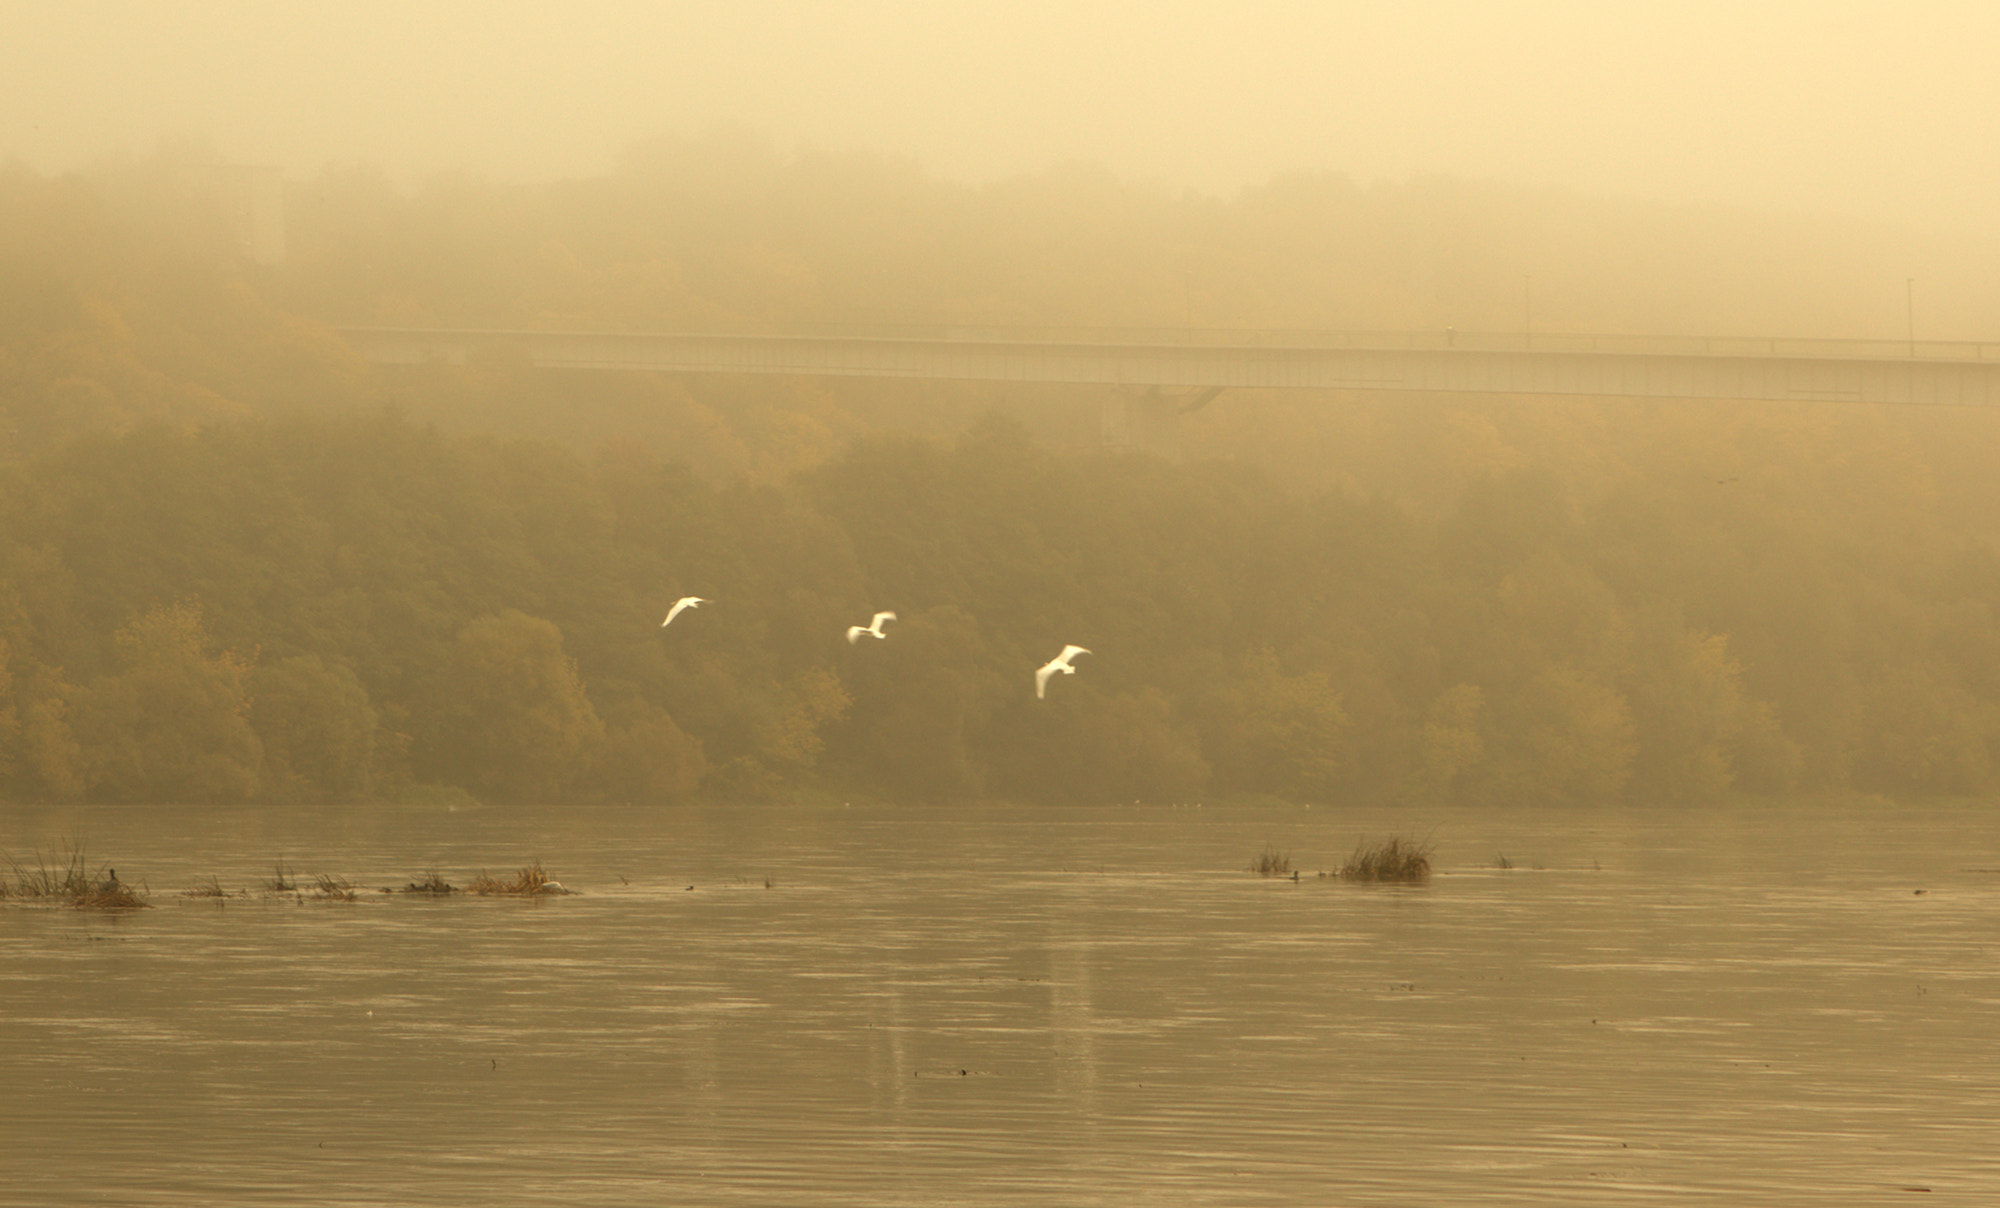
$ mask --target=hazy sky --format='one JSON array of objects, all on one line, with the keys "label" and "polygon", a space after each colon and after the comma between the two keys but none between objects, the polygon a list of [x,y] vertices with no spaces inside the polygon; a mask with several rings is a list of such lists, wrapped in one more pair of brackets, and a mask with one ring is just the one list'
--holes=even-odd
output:
[{"label": "hazy sky", "polygon": [[403,178],[454,168],[527,179],[603,172],[632,141],[736,123],[791,145],[909,154],[937,175],[973,181],[1091,159],[1129,177],[1223,193],[1287,170],[1338,170],[1364,180],[1426,171],[1667,200],[1697,200],[1885,218],[1920,229],[1982,228],[2000,214],[2000,5],[1988,0],[1548,0],[1414,0],[1191,3],[1186,0],[834,0],[788,3],[753,0],[169,0],[8,0],[0,14],[0,157],[55,171],[110,152],[149,152],[164,138],[205,137],[227,159],[280,164],[301,176],[330,163],[374,163]]}]

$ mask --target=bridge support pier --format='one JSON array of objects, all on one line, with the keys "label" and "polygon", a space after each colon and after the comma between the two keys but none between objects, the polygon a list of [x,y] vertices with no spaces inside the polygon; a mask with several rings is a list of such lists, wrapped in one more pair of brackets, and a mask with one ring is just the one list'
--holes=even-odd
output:
[{"label": "bridge support pier", "polygon": [[1181,459],[1180,418],[1201,408],[1222,392],[1223,387],[1213,386],[1171,392],[1156,385],[1144,387],[1118,387],[1105,399],[1100,412],[1101,443],[1106,447],[1143,450],[1173,462]]}]

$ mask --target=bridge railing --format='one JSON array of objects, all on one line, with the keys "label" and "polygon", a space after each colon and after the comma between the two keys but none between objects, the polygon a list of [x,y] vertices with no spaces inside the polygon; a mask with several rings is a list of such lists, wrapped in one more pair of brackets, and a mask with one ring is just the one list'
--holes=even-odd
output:
[{"label": "bridge railing", "polygon": [[1695,336],[1601,333],[1433,330],[1333,330],[1288,328],[1082,327],[986,326],[961,324],[841,325],[829,324],[767,329],[753,334],[808,337],[906,339],[1038,344],[1192,345],[1202,347],[1266,347],[1502,351],[1667,355],[2000,361],[2000,341],[1870,340],[1799,337]]},{"label": "bridge railing", "polygon": [[353,327],[343,331],[364,342],[421,342],[424,338],[460,344],[499,344],[530,337],[587,337],[610,342],[676,336],[984,344],[1239,348],[1356,349],[1772,358],[2000,362],[2000,341],[1872,340],[1782,337],[1641,335],[1601,333],[1461,331],[1450,328],[1412,331],[1346,331],[1278,328],[977,325],[942,323],[871,323],[867,324],[799,324],[672,332],[545,330],[432,330]]}]

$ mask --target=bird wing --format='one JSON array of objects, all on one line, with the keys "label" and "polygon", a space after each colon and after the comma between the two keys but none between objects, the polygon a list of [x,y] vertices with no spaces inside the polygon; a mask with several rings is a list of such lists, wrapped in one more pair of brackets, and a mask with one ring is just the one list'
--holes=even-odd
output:
[{"label": "bird wing", "polygon": [[1057,661],[1066,665],[1075,655],[1091,653],[1088,649],[1073,645],[1066,645]]},{"label": "bird wing", "polygon": [[1047,680],[1058,668],[1057,662],[1051,662],[1038,669],[1035,675],[1037,699],[1044,699]]},{"label": "bird wing", "polygon": [[671,609],[662,623],[662,627],[669,625],[683,610],[697,606],[705,601],[695,597],[687,597],[676,602]]},{"label": "bird wing", "polygon": [[863,633],[870,632],[862,626],[850,626],[846,632],[849,643],[854,644]]},{"label": "bird wing", "polygon": [[896,614],[892,611],[884,611],[874,614],[870,627],[878,631],[883,621],[896,620]]}]

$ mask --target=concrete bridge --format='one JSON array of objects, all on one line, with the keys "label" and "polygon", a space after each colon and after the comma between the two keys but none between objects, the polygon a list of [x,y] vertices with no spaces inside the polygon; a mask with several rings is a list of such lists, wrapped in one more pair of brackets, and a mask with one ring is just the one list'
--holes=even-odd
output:
[{"label": "concrete bridge", "polygon": [[1870,341],[1455,332],[1314,332],[1285,330],[903,326],[831,327],[745,333],[632,333],[354,328],[342,332],[370,361],[385,364],[506,362],[550,369],[906,378],[953,380],[1100,384],[1120,388],[1122,419],[1106,409],[1106,438],[1156,443],[1176,415],[1203,405],[1224,389],[1299,389],[1965,406],[2000,406],[2000,342]]}]

